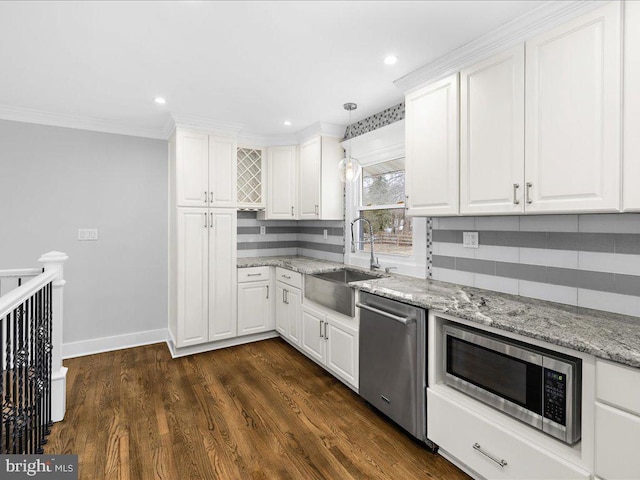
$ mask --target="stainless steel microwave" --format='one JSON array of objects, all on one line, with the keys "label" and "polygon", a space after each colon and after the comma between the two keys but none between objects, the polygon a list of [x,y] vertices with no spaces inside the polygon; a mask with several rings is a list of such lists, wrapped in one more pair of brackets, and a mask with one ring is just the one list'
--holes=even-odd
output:
[{"label": "stainless steel microwave", "polygon": [[504,337],[466,327],[447,324],[444,328],[444,368],[446,384],[512,416],[568,444],[575,444],[581,437],[581,360],[576,358]]}]

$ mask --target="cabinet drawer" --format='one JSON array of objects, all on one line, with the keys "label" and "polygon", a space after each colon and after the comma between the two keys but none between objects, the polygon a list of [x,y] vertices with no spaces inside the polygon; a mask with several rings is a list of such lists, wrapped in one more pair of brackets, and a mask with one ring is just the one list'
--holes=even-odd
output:
[{"label": "cabinet drawer", "polygon": [[640,458],[638,454],[638,440],[640,436],[640,417],[635,416],[608,406],[596,403],[595,416],[596,425],[595,429],[596,437],[595,474],[605,479],[640,479]]},{"label": "cabinet drawer", "polygon": [[[427,437],[468,467],[487,479],[522,479],[543,478],[548,480],[555,479],[590,479],[590,474],[564,460],[517,436],[500,426],[493,424],[468,408],[446,398],[432,389],[428,389],[427,397]],[[503,466],[498,465],[501,460],[507,463]],[[493,456],[495,460],[490,459],[487,454]]]},{"label": "cabinet drawer", "polygon": [[256,267],[238,268],[238,283],[243,283],[247,282],[268,280],[270,277],[270,267],[266,266],[261,267]]},{"label": "cabinet drawer", "polygon": [[300,273],[291,271],[280,267],[276,267],[276,279],[279,281],[299,289],[303,288],[302,287],[302,276]]},{"label": "cabinet drawer", "polygon": [[596,363],[596,395],[598,399],[610,404],[615,405],[640,415],[640,369],[625,366],[604,361],[598,359]]}]

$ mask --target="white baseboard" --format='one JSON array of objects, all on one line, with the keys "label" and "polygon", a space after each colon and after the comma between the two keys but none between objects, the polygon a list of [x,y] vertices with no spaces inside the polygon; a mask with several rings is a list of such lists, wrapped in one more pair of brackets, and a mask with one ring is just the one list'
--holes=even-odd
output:
[{"label": "white baseboard", "polygon": [[52,422],[58,422],[63,420],[66,412],[66,377],[68,368],[63,367],[57,372],[52,372],[51,393],[51,418]]},{"label": "white baseboard", "polygon": [[99,338],[76,342],[66,343],[62,344],[62,358],[65,359],[124,349],[156,343],[166,342],[168,338],[168,332],[166,328],[146,331],[115,336]]},{"label": "white baseboard", "polygon": [[166,341],[171,354],[172,358],[176,358],[199,353],[235,346],[258,341],[278,337],[279,335],[275,330],[266,332],[248,335],[197,345],[179,348],[177,348],[171,338]]}]

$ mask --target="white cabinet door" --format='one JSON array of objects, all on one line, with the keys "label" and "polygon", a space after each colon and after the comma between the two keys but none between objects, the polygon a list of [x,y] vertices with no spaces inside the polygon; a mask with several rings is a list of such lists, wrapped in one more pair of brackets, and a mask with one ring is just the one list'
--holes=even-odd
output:
[{"label": "white cabinet door", "polygon": [[408,94],[405,99],[406,113],[406,189],[409,214],[421,216],[440,215],[457,215],[459,210],[459,142],[458,73]]},{"label": "white cabinet door", "polygon": [[208,341],[208,265],[209,250],[208,231],[208,208],[177,208],[177,333],[176,343],[178,347],[182,347],[202,343]]},{"label": "white cabinet door", "polygon": [[524,187],[524,44],[463,70],[460,75],[460,214],[487,214],[520,213],[524,211],[523,191]]},{"label": "white cabinet door", "polygon": [[284,146],[282,147],[272,147],[268,149],[267,173],[267,204],[266,219],[296,219],[298,214],[297,209],[297,146]]},{"label": "white cabinet door", "polygon": [[312,309],[304,305],[302,306],[301,337],[301,346],[307,355],[324,364],[325,360],[325,342],[324,335],[325,315]]},{"label": "white cabinet door", "polygon": [[624,45],[624,146],[623,156],[624,160],[623,175],[623,208],[627,211],[640,211],[640,188],[638,184],[640,177],[640,122],[640,2],[630,1],[624,4],[625,12]]},{"label": "white cabinet door", "polygon": [[209,342],[237,336],[237,329],[236,304],[237,272],[236,249],[237,211],[229,209],[209,209]]},{"label": "white cabinet door", "polygon": [[640,440],[640,417],[628,413],[596,402],[595,413],[595,474],[605,479],[617,480],[615,479],[640,479],[640,456],[638,452]]},{"label": "white cabinet door", "polygon": [[291,342],[300,345],[301,329],[302,305],[302,295],[300,289],[288,287],[286,292],[286,296],[288,315],[289,320],[288,337]]},{"label": "white cabinet door", "polygon": [[287,338],[289,329],[289,311],[285,299],[286,290],[287,286],[280,282],[276,282],[276,295],[275,299],[276,305],[275,311],[276,321],[276,329],[283,337]]},{"label": "white cabinet door", "polygon": [[238,283],[238,303],[237,307],[238,315],[238,335],[243,335],[257,333],[271,330],[269,281],[258,281],[260,282]]},{"label": "white cabinet door", "polygon": [[237,161],[237,145],[235,140],[231,138],[209,136],[209,168],[208,181],[210,194],[209,195],[210,205],[218,207],[235,207],[237,203],[237,188],[236,183]]},{"label": "white cabinet door", "polygon": [[359,333],[357,329],[338,322],[329,315],[327,315],[326,344],[326,365],[329,370],[356,388],[358,388],[359,382]]},{"label": "white cabinet door", "polygon": [[300,145],[299,158],[299,219],[319,219],[322,158],[321,137],[314,137],[314,138]]},{"label": "white cabinet door", "polygon": [[526,114],[525,191],[527,212],[570,212],[591,211],[595,212],[616,211],[620,208],[620,161],[621,73],[620,2],[611,2],[526,43]]},{"label": "white cabinet door", "polygon": [[208,176],[208,135],[178,129],[176,139],[176,197],[177,206],[195,207],[208,205],[209,199]]}]

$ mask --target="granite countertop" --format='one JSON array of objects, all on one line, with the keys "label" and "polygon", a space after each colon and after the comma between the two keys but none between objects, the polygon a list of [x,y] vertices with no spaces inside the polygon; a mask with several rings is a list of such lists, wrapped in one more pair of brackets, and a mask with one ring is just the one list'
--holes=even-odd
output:
[{"label": "granite countertop", "polygon": [[[432,280],[419,279],[397,274],[385,274],[385,278],[353,282],[353,286],[360,290],[454,316],[472,322],[523,335],[630,366],[640,368],[640,318],[539,300]],[[238,260],[238,267],[265,266],[278,266],[305,274],[313,274],[345,268],[344,264],[301,257],[256,257]],[[363,270],[349,265],[348,269]]]}]

